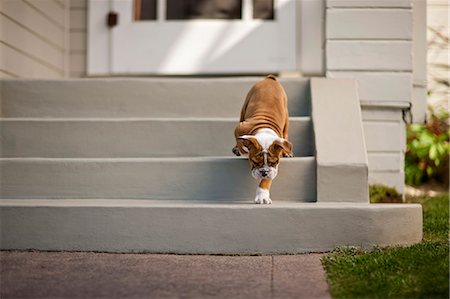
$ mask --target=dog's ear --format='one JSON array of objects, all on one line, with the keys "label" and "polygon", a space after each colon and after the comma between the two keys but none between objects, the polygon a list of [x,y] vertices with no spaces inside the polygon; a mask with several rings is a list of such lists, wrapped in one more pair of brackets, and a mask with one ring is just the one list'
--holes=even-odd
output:
[{"label": "dog's ear", "polygon": [[276,155],[280,155],[280,154],[285,157],[291,157],[293,156],[292,149],[292,143],[287,140],[282,138],[278,138],[280,139],[275,140],[270,147],[269,150],[270,151],[274,152]]},{"label": "dog's ear", "polygon": [[261,147],[255,137],[251,135],[245,135],[238,137],[238,146],[246,153],[248,153],[254,149],[257,149]]}]

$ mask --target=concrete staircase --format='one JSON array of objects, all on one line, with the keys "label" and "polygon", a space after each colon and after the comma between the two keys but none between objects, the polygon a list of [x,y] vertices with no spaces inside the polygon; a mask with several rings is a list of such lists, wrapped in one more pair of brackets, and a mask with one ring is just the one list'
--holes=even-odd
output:
[{"label": "concrete staircase", "polygon": [[[250,176],[248,160],[232,156],[231,149],[234,145],[233,133],[247,90],[261,78],[159,79],[101,79],[54,81],[3,81],[0,86],[1,104],[1,249],[86,250],[121,252],[225,253],[292,253],[329,250],[338,245],[366,246],[415,243],[421,239],[421,208],[416,205],[369,205],[367,201],[367,158],[364,153],[345,160],[345,165],[338,164],[341,158],[324,149],[324,131],[344,129],[336,122],[329,128],[322,126],[332,119],[323,103],[327,101],[319,91],[328,86],[337,99],[342,86],[353,91],[345,83],[332,85],[317,78],[315,93],[309,79],[281,79],[289,98],[290,124],[290,138],[294,146],[295,158],[283,159],[272,190],[273,206],[259,206],[252,203],[257,182]],[[354,147],[365,143],[357,130]],[[360,126],[356,116],[349,128]],[[355,103],[342,101],[344,108]]]}]

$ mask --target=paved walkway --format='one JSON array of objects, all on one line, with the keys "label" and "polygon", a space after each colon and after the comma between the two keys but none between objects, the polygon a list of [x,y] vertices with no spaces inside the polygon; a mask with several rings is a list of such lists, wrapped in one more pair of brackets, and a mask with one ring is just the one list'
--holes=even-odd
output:
[{"label": "paved walkway", "polygon": [[25,252],[3,251],[0,255],[0,298],[253,298],[330,298],[320,260],[321,254],[288,255],[282,256],[227,256],[136,254],[117,254],[82,252]]}]

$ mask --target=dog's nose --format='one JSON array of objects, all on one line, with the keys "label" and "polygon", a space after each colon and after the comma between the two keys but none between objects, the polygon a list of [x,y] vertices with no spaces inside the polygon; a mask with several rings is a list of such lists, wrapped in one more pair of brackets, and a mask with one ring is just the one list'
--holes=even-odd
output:
[{"label": "dog's nose", "polygon": [[260,172],[262,176],[262,177],[266,177],[268,175],[268,171],[266,170],[261,170]]}]

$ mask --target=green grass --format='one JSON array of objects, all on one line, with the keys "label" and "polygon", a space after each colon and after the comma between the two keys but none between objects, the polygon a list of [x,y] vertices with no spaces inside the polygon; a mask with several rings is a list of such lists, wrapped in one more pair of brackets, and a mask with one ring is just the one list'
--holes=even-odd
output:
[{"label": "green grass", "polygon": [[448,195],[431,198],[423,198],[416,200],[423,205],[424,217],[423,227],[424,231],[424,238],[422,243],[407,247],[378,248],[369,252],[354,248],[338,248],[326,256],[322,260],[327,276],[333,298],[449,298],[449,199]]},{"label": "green grass", "polygon": [[424,241],[440,241],[444,242],[448,244],[449,230],[449,197],[447,193],[447,195],[435,197],[430,199],[424,198],[418,199],[417,203],[418,202],[422,204],[424,212],[423,228],[424,236]]}]

